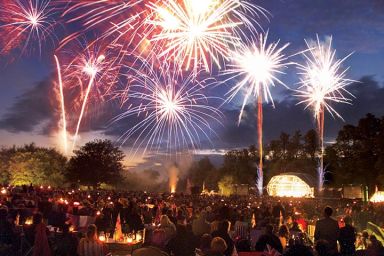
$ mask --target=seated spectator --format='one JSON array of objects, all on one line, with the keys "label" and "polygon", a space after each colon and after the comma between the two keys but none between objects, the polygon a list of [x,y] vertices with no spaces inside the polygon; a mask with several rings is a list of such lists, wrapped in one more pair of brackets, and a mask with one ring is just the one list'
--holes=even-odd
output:
[{"label": "seated spectator", "polygon": [[226,255],[225,252],[227,249],[227,245],[225,241],[225,240],[220,237],[216,237],[212,239],[211,244],[211,249],[209,254],[207,255],[210,256],[224,256]]},{"label": "seated spectator", "polygon": [[265,231],[264,233],[259,239],[256,243],[255,250],[259,252],[263,252],[268,250],[268,245],[279,252],[279,253],[283,253],[283,248],[279,239],[273,232],[273,226],[269,224],[265,227]]},{"label": "seated spectator", "polygon": [[361,233],[358,233],[356,236],[356,243],[355,248],[356,246],[356,251],[362,250],[366,250],[368,246],[368,240],[369,236],[367,232],[365,231]]},{"label": "seated spectator", "polygon": [[199,248],[196,248],[196,256],[207,256],[210,251],[210,247],[212,239],[212,236],[209,234],[203,234],[200,239],[200,241]]},{"label": "seated spectator", "polygon": [[133,251],[132,256],[167,256],[169,255],[165,252],[166,240],[167,236],[164,230],[162,229],[158,229],[153,232],[151,241],[149,246],[146,246]]},{"label": "seated spectator", "polygon": [[52,255],[48,240],[48,230],[46,226],[42,221],[44,216],[40,213],[36,213],[33,217],[33,222],[32,229],[34,232],[33,255],[34,256],[48,256]]},{"label": "seated spectator", "polygon": [[295,236],[303,232],[302,231],[299,227],[299,224],[298,223],[294,221],[294,223],[293,221],[291,225],[293,226],[289,229],[289,233],[293,236]]},{"label": "seated spectator", "polygon": [[195,254],[195,249],[197,244],[194,236],[191,230],[189,230],[185,224],[181,224],[186,222],[185,219],[183,221],[181,217],[179,217],[179,221],[176,228],[176,235],[169,241],[167,246],[168,250],[172,255],[177,256],[194,256]]},{"label": "seated spectator", "polygon": [[234,248],[234,243],[233,241],[228,233],[229,229],[229,222],[227,221],[221,221],[218,226],[218,229],[212,233],[212,237],[220,237],[225,240],[227,248],[224,254],[227,256],[231,256],[233,252]]},{"label": "seated spectator", "polygon": [[99,241],[97,237],[97,230],[96,225],[92,224],[88,226],[87,232],[85,238],[82,238],[79,243],[77,250],[78,255],[81,256],[104,256],[108,253],[106,249],[102,242]]},{"label": "seated spectator", "polygon": [[168,241],[174,237],[176,233],[176,227],[174,223],[172,223],[167,215],[162,215],[160,219],[160,224],[159,228],[163,229],[165,231],[166,237],[166,241]]},{"label": "seated spectator", "polygon": [[192,224],[192,228],[194,235],[198,236],[199,237],[206,233],[209,233],[210,231],[210,226],[208,222],[206,220],[206,215],[207,215],[206,211],[203,210],[193,221]]}]

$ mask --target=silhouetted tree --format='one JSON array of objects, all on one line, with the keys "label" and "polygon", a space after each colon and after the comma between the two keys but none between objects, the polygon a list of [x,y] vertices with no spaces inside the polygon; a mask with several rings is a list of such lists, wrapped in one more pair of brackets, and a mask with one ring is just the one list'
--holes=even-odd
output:
[{"label": "silhouetted tree", "polygon": [[74,182],[78,182],[82,185],[91,186],[95,188],[102,183],[112,184],[122,179],[121,172],[124,170],[123,165],[124,153],[119,148],[114,146],[110,140],[95,140],[87,143],[78,150],[74,151],[75,155],[69,160],[67,171],[67,176],[70,181]]}]

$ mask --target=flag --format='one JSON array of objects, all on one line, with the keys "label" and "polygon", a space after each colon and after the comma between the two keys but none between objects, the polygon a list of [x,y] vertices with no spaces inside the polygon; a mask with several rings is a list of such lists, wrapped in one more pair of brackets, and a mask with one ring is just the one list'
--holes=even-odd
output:
[{"label": "flag", "polygon": [[120,212],[117,217],[117,219],[116,223],[114,236],[116,241],[124,240],[123,239],[122,227],[121,225]]}]

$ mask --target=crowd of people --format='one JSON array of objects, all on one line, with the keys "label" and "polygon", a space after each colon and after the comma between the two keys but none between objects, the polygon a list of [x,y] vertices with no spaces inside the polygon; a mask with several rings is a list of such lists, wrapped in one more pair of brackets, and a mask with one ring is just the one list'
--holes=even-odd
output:
[{"label": "crowd of people", "polygon": [[[379,204],[365,204],[361,201],[278,198],[249,196],[236,196],[230,197],[159,193],[111,191],[101,190],[55,189],[48,187],[36,187],[30,186],[2,188],[0,198],[0,255],[31,255],[48,256],[52,255],[65,256],[101,256],[110,253],[104,242],[99,240],[100,233],[106,234],[108,238],[113,239],[116,232],[116,223],[120,224],[123,233],[135,233],[145,229],[145,238],[140,248],[133,250],[132,256],[155,256],[160,255],[189,256],[232,256],[255,252],[262,252],[266,255],[317,255],[321,256],[344,255],[384,255],[384,250],[379,237],[366,230],[368,221],[382,227],[384,222],[384,207]],[[90,221],[85,227],[74,222],[74,216],[86,216]]]}]

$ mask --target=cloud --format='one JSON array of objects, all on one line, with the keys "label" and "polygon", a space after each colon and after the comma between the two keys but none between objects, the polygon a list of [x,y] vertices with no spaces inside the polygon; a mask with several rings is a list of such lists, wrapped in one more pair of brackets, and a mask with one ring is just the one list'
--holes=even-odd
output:
[{"label": "cloud", "polygon": [[[343,117],[345,122],[338,118],[334,118],[328,113],[326,114],[325,125],[325,136],[327,140],[332,140],[336,137],[339,130],[346,124],[357,124],[358,120],[363,117],[368,113],[372,113],[380,117],[384,115],[384,105],[382,101],[384,98],[384,87],[381,87],[377,81],[371,76],[367,76],[360,79],[360,83],[354,83],[349,86],[349,89],[355,97],[352,105],[342,104],[332,104],[335,108]],[[287,96],[284,100],[275,103],[275,109],[270,105],[264,104],[263,108],[264,114],[264,142],[267,143],[271,140],[277,138],[281,132],[292,133],[297,130],[305,132],[316,127],[314,117],[309,108],[305,110],[303,105],[297,105],[297,100],[292,97]],[[220,133],[220,140],[215,143],[215,147],[220,148],[234,148],[247,147],[252,144],[257,144],[256,114],[254,105],[247,105],[244,111],[244,116],[241,124],[237,127],[237,121],[239,110],[227,110],[223,113],[226,117],[224,127]]]},{"label": "cloud", "polygon": [[[57,103],[51,83],[48,79],[39,83],[33,88],[28,90],[15,100],[14,104],[10,107],[0,120],[0,129],[13,133],[23,132],[32,134],[37,130],[40,134],[49,135],[55,130],[61,114],[57,109]],[[361,78],[361,82],[350,85],[349,89],[356,97],[353,101],[353,105],[339,104],[334,105],[335,109],[344,117],[345,122],[339,119],[334,119],[327,113],[325,122],[325,136],[329,141],[335,138],[340,128],[346,124],[354,124],[367,113],[372,113],[378,116],[384,116],[384,105],[382,101],[384,97],[384,88],[371,76]],[[225,149],[246,147],[252,144],[257,144],[256,119],[255,107],[251,104],[246,106],[243,119],[238,127],[237,122],[239,108],[232,105],[225,105],[222,110],[223,116],[222,125],[218,125],[213,128],[218,136],[210,134],[210,140],[202,138],[199,152],[210,152],[215,149],[227,150]],[[282,131],[291,133],[299,129],[303,132],[316,127],[311,110],[304,110],[304,105],[296,105],[297,101],[289,93],[285,93],[282,100],[275,103],[275,108],[267,104],[263,105],[264,115],[264,143],[277,138]],[[118,123],[110,123],[111,118],[121,111],[120,107],[113,102],[107,102],[95,107],[91,107],[83,123],[82,134],[95,134],[99,137],[104,136],[115,140],[136,123],[136,118],[125,119]],[[124,144],[124,149],[132,151],[133,142],[137,138],[133,137]],[[77,117],[77,112],[70,113],[75,121]],[[162,148],[157,154],[164,153]]]},{"label": "cloud", "polygon": [[14,103],[6,112],[0,120],[0,129],[2,129],[11,132],[33,132],[37,126],[44,125],[43,122],[48,122],[45,126],[50,126],[55,117],[55,113],[52,109],[51,105],[52,95],[51,86],[53,85],[47,80],[37,83],[33,88],[26,91],[21,96],[17,97]]}]

